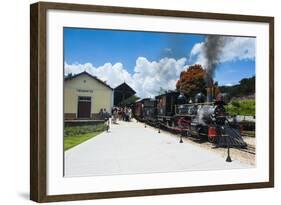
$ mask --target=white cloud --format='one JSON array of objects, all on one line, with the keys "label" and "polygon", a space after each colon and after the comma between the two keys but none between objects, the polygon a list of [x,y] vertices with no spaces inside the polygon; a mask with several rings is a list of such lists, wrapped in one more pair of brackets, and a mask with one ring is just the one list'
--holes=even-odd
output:
[{"label": "white cloud", "polygon": [[186,62],[186,58],[182,58],[177,60],[172,58],[164,58],[158,61],[154,61],[150,62],[150,61],[143,57],[139,57],[136,61],[136,65],[135,67],[133,76],[134,86],[133,86],[141,97],[152,97],[158,94],[160,88],[167,90],[175,90],[176,83],[179,78],[181,71],[187,68]]},{"label": "white cloud", "polygon": [[124,82],[131,86],[137,93],[138,97],[153,97],[158,94],[160,88],[167,90],[174,90],[176,87],[176,83],[179,78],[180,72],[187,68],[186,62],[186,58],[182,58],[177,60],[172,58],[164,58],[158,61],[150,61],[143,57],[137,57],[136,64],[134,70],[132,74],[127,71],[124,67],[122,63],[117,63],[113,65],[110,63],[106,63],[102,66],[96,67],[90,63],[80,64],[77,63],[73,64],[69,64],[65,61],[65,75],[70,73],[75,74],[86,71],[95,76],[106,82],[113,88]]},{"label": "white cloud", "polygon": [[222,51],[222,55],[220,59],[221,63],[222,62],[237,60],[250,59],[254,59],[255,57],[255,38],[236,37],[232,37],[230,40],[223,49]]},{"label": "white cloud", "polygon": [[190,53],[191,57],[192,56],[199,54],[202,50],[204,45],[204,42],[199,42],[201,43],[196,43],[193,47]]},{"label": "white cloud", "polygon": [[[246,59],[251,60],[255,59],[255,38],[239,37],[225,37],[226,41],[225,40],[226,43],[222,50],[221,55],[219,59],[220,63],[231,61],[241,60],[245,60]],[[191,51],[190,56],[191,59],[195,58],[195,63],[199,63],[200,64],[204,67],[205,66],[207,62],[205,58],[204,53],[203,51],[205,42],[201,42],[194,45]]]},{"label": "white cloud", "polygon": [[168,47],[164,49],[165,52],[170,53],[172,52],[172,48],[168,48]]},{"label": "white cloud", "polygon": [[65,75],[69,74],[70,73],[75,74],[80,73],[84,71],[86,71],[91,74],[106,82],[108,84],[113,88],[122,83],[125,81],[126,82],[131,83],[132,79],[130,73],[128,73],[126,69],[123,68],[123,64],[121,63],[117,63],[113,65],[110,63],[106,63],[102,66],[96,67],[91,64],[92,63],[78,64],[69,64],[65,62]]}]

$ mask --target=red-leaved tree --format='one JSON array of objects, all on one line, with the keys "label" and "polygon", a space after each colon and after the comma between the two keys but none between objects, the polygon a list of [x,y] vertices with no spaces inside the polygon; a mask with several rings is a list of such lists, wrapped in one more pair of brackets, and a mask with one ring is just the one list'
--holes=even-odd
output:
[{"label": "red-leaved tree", "polygon": [[197,93],[201,92],[205,94],[206,94],[206,81],[205,83],[206,72],[201,65],[197,64],[196,64],[188,67],[186,71],[182,71],[180,75],[180,79],[177,81],[176,88],[178,91],[182,92],[187,95],[192,96],[193,96]]}]

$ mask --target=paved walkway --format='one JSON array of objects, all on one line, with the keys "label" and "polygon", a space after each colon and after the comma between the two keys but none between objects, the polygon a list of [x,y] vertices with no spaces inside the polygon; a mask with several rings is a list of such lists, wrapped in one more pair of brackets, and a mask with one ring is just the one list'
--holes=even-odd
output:
[{"label": "paved walkway", "polygon": [[119,122],[119,125],[112,125],[110,133],[105,132],[65,152],[65,177],[80,176],[111,175],[118,174],[130,174],[160,172],[169,172],[199,170],[227,169],[242,168],[249,168],[251,165],[243,164],[237,160],[230,163],[225,162],[225,157],[188,143],[179,143],[179,138],[169,133],[162,132],[159,134],[156,129],[150,127],[144,128],[143,123],[131,122]]}]

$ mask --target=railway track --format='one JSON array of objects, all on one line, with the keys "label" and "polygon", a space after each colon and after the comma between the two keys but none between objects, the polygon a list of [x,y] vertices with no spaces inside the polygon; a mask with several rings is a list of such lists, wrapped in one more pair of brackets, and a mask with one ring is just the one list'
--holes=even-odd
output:
[{"label": "railway track", "polygon": [[256,151],[255,153],[255,147],[253,145],[249,145],[248,143],[247,148],[241,149],[243,148],[236,148],[239,150],[243,152],[244,152],[255,155]]}]

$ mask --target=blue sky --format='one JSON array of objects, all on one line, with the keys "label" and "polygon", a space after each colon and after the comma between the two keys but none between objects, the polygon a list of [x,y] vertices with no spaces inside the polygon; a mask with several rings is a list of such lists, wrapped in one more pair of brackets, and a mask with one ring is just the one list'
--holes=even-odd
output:
[{"label": "blue sky", "polygon": [[239,61],[234,61],[226,62],[221,64],[217,67],[215,76],[215,80],[219,82],[220,85],[236,84],[242,79],[251,77],[255,75],[255,61],[253,60],[241,60]]},{"label": "blue sky", "polygon": [[160,59],[164,57],[172,57],[177,59],[182,57],[186,57],[192,48],[194,44],[203,41],[205,37],[201,35],[195,35],[175,34],[152,32],[140,32],[120,31],[85,29],[65,28],[64,32],[65,52],[65,60],[69,63],[73,63],[77,62],[82,63],[92,62],[96,67],[107,62],[122,62],[127,70],[132,73],[136,62],[136,60],[139,56],[143,56],[152,61]]},{"label": "blue sky", "polygon": [[[90,65],[93,73],[97,75],[108,82],[114,82],[105,76],[102,76],[101,71],[96,73],[95,69],[100,69],[109,63],[113,67],[119,63],[121,64],[121,68],[115,69],[125,69],[132,77],[136,72],[136,62],[143,62],[138,60],[143,57],[147,60],[146,64],[153,67],[153,61],[157,62],[162,65],[160,62],[163,58],[175,59],[174,66],[183,65],[178,60],[185,57],[184,65],[197,64],[201,54],[199,50],[191,59],[191,52],[194,47],[205,41],[206,35],[181,34],[152,32],[104,30],[90,29],[64,28],[64,60],[67,65],[72,66],[71,71],[75,73],[75,65],[81,65],[76,69],[81,71],[81,66]],[[215,74],[215,79],[222,85],[238,83],[242,78],[255,76],[255,51],[251,42],[249,43],[248,38],[241,38],[242,41],[236,41],[228,48],[237,51],[237,56],[233,55],[234,51],[228,52],[226,49],[225,56],[226,61],[221,62],[218,67]],[[249,58],[248,49],[252,54]],[[242,49],[246,50],[241,55],[241,53]],[[243,58],[239,56],[246,54]],[[124,82],[128,78],[124,78]],[[247,46],[252,47],[247,49]]]}]

